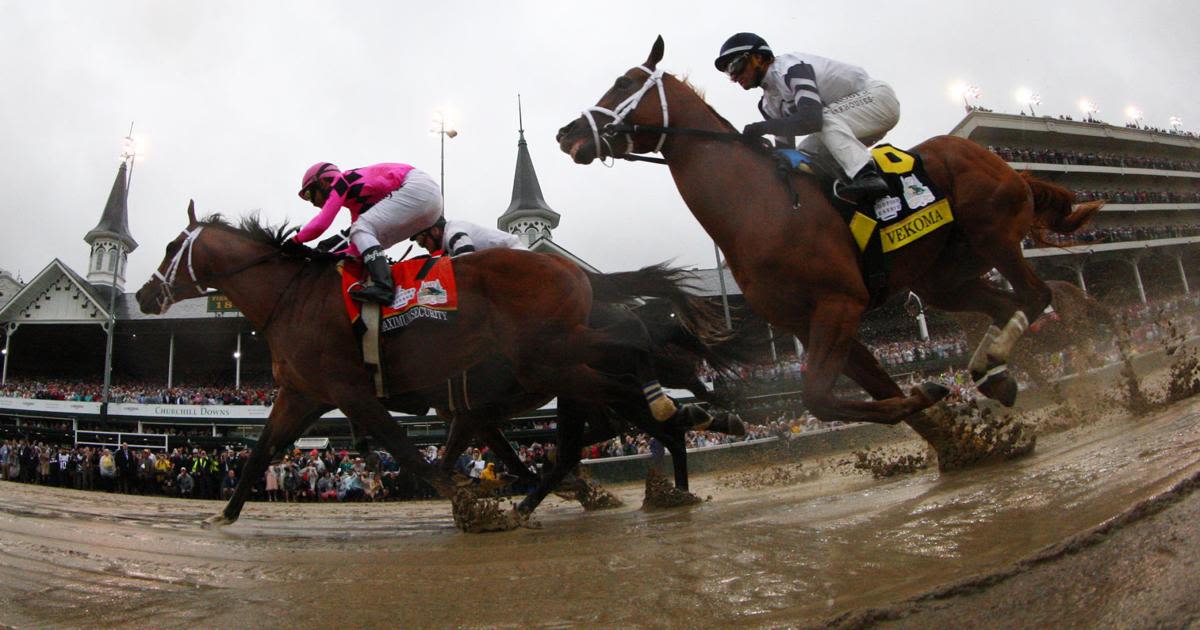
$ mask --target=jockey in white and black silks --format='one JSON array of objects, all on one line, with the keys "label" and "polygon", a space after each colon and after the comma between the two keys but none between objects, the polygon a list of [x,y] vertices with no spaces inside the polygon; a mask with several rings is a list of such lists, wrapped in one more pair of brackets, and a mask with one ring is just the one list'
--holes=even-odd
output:
[{"label": "jockey in white and black silks", "polygon": [[361,256],[374,284],[350,291],[351,297],[357,300],[391,304],[394,297],[394,284],[384,250],[431,226],[441,216],[443,207],[441,190],[437,182],[426,173],[407,164],[385,163],[344,171],[327,162],[320,162],[309,168],[304,175],[299,196],[322,210],[293,237],[298,242],[303,243],[319,237],[331,224],[342,207],[349,209],[352,223],[349,231],[350,253]]},{"label": "jockey in white and black silks", "polygon": [[758,137],[768,134],[776,136],[777,142],[791,148],[795,136],[807,136],[797,148],[813,155],[827,153],[839,165],[849,183],[838,188],[838,195],[866,203],[888,193],[887,185],[877,172],[867,147],[879,141],[899,121],[899,103],[890,85],[871,77],[860,67],[808,53],[775,54],[764,39],[752,33],[736,33],[725,42],[715,62],[716,67],[746,90],[759,87],[764,91],[758,107],[766,121],[748,124],[742,132],[746,135]]},{"label": "jockey in white and black silks", "polygon": [[442,217],[429,228],[413,236],[412,240],[432,254],[439,251],[452,257],[486,249],[498,248],[513,249],[526,249],[517,235],[461,220],[447,221]]}]

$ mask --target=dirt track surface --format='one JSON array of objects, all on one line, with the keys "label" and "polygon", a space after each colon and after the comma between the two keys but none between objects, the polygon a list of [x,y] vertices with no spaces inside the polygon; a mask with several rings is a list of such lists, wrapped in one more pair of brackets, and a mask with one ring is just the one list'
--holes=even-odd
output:
[{"label": "dirt track surface", "polygon": [[219,531],[203,531],[195,523],[219,509],[218,503],[84,493],[0,482],[0,624],[27,627],[250,625],[338,624],[345,626],[503,626],[609,624],[648,626],[866,626],[889,624],[917,627],[1176,627],[1197,620],[1200,498],[1190,491],[1200,470],[1200,404],[1186,403],[1137,419],[1107,419],[1039,438],[1035,454],[1017,461],[948,474],[928,470],[880,481],[835,459],[803,463],[803,474],[783,474],[762,465],[696,479],[692,491],[711,500],[691,508],[642,512],[640,484],[613,488],[627,506],[591,514],[553,497],[538,513],[543,528],[484,535],[464,535],[453,528],[448,504],[437,502],[337,505],[251,503],[238,523]]}]

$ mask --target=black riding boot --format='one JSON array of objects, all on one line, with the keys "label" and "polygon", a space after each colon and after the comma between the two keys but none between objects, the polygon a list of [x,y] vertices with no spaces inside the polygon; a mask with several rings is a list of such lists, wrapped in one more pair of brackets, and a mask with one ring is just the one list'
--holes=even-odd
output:
[{"label": "black riding boot", "polygon": [[863,204],[873,202],[883,196],[889,194],[890,190],[886,182],[876,170],[873,162],[868,162],[851,180],[847,185],[838,189],[838,195]]},{"label": "black riding boot", "polygon": [[381,247],[377,246],[367,249],[363,254],[363,261],[373,282],[371,285],[364,285],[349,292],[350,297],[358,301],[370,301],[385,305],[391,305],[394,299],[394,286],[389,262]]}]

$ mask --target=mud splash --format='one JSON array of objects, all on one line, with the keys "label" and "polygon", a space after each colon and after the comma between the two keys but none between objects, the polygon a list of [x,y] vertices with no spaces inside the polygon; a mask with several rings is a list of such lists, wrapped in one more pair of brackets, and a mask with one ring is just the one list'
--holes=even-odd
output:
[{"label": "mud splash", "polygon": [[706,500],[688,491],[677,488],[671,479],[662,472],[652,467],[648,472],[645,484],[644,500],[642,506],[642,510],[665,509],[693,505],[702,503]]},{"label": "mud splash", "polygon": [[576,470],[574,475],[568,476],[553,493],[566,501],[577,501],[587,511],[611,509],[625,505],[622,500],[596,483],[592,481],[586,468],[581,467]]},{"label": "mud splash", "polygon": [[1034,450],[1037,435],[1017,415],[993,402],[973,400],[953,406],[941,403],[906,421],[917,433],[921,435],[936,453],[940,471],[949,471],[984,463],[1010,460],[1027,455]]},{"label": "mud splash", "polygon": [[817,479],[820,475],[820,471],[814,468],[805,468],[801,462],[790,464],[774,465],[759,469],[742,471],[725,476],[716,482],[718,486],[729,488],[750,489],[788,486]]},{"label": "mud splash", "polygon": [[520,513],[511,501],[502,500],[494,496],[477,494],[476,489],[465,487],[459,489],[451,501],[453,518],[455,526],[465,533],[481,533],[511,530],[523,526],[536,526],[529,516]]},{"label": "mud splash", "polygon": [[907,474],[928,468],[930,464],[928,453],[910,453],[900,452],[887,447],[860,449],[852,453],[855,461],[847,461],[854,469],[869,472],[876,479],[881,479],[903,474]]}]

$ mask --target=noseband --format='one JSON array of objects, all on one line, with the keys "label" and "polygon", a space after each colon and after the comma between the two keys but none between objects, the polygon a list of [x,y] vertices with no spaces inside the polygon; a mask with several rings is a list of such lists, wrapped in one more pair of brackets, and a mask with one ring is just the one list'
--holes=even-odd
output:
[{"label": "noseband", "polygon": [[[165,274],[156,269],[151,276],[160,281],[160,294],[156,300],[162,313],[176,301],[174,290],[182,286],[192,286],[202,295],[204,290],[195,275],[192,257],[193,246],[204,226],[197,226],[194,230],[183,230],[184,240],[169,264]],[[193,281],[180,285],[175,281],[186,252],[187,270]]]},{"label": "noseband", "polygon": [[[204,286],[212,281],[229,277],[281,255],[281,251],[272,251],[255,258],[232,269],[209,276],[203,279],[198,278],[194,270],[193,259],[193,247],[205,225],[199,225],[192,230],[183,230],[184,241],[168,265],[165,274],[156,269],[151,276],[160,281],[159,297],[155,298],[161,313],[176,302],[175,290],[182,287],[193,287],[201,296],[206,293]],[[176,279],[186,255],[187,271],[191,281],[176,282]]]},{"label": "noseband", "polygon": [[[593,106],[583,110],[582,114],[589,124],[598,153],[602,143],[608,147],[610,156],[615,156],[615,151],[608,140],[623,133],[626,144],[626,151],[632,150],[633,144],[631,133],[633,127],[625,124],[625,120],[639,105],[641,100],[652,88],[657,87],[662,113],[662,129],[669,126],[669,116],[663,81],[663,69],[651,70],[643,65],[636,68],[647,73],[648,77],[642,87],[612,109]],[[593,113],[603,114],[613,119],[601,128],[596,122]],[[653,152],[660,152],[666,140],[666,132],[660,132],[659,140]]]},{"label": "noseband", "polygon": [[[761,141],[745,137],[740,133],[676,127],[669,127],[669,114],[663,79],[664,73],[660,68],[652,71],[644,66],[637,66],[649,75],[642,87],[611,110],[597,106],[589,107],[582,112],[591,129],[599,158],[601,143],[607,147],[610,157],[618,157],[609,140],[619,135],[624,136],[626,153],[620,159],[666,164],[666,159],[629,154],[633,147],[632,133],[659,133],[659,140],[652,152],[661,152],[668,135],[684,135],[716,140],[742,142],[753,145]],[[626,119],[639,105],[641,100],[653,87],[657,87],[662,113],[662,126],[627,123]],[[602,127],[595,122],[594,113],[603,114],[613,119]]]}]

